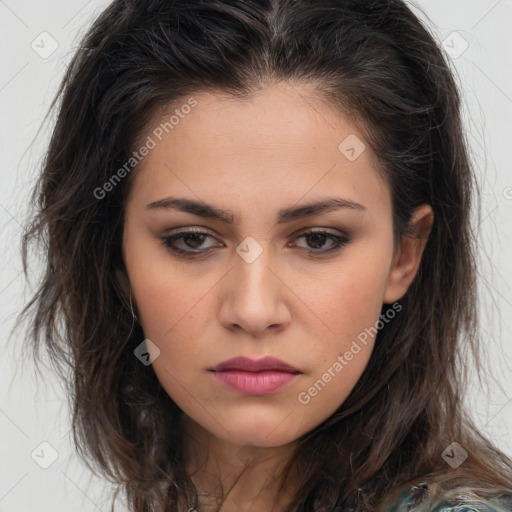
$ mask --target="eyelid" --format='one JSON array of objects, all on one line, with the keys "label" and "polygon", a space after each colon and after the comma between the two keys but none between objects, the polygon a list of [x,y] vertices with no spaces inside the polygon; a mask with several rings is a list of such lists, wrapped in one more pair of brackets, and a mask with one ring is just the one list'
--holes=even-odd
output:
[{"label": "eyelid", "polygon": [[[302,228],[292,233],[286,237],[297,237],[307,233],[313,233],[317,232],[322,233],[327,233],[337,237],[349,239],[350,235],[347,231],[343,231],[338,229],[316,226],[314,227],[310,227]],[[192,233],[205,234],[217,240],[217,235],[212,233],[208,228],[200,226],[195,227],[188,227],[176,228],[165,235],[165,238],[167,238],[184,233]]]},{"label": "eyelid", "polygon": [[188,227],[176,228],[176,230],[173,230],[169,232],[171,236],[175,234],[192,232],[203,233],[211,234],[209,229],[204,227],[200,227],[199,226],[195,227]]},{"label": "eyelid", "polygon": [[348,238],[349,234],[346,232],[338,229],[316,226],[314,227],[303,228],[295,232],[290,235],[296,237],[306,233],[315,233],[315,232],[331,234],[335,236],[344,237]]}]

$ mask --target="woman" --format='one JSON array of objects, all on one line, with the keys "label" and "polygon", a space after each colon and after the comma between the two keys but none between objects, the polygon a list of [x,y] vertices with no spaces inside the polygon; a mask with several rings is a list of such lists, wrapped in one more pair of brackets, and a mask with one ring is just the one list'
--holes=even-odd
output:
[{"label": "woman", "polygon": [[222,0],[152,1],[117,0],[100,15],[77,50],[58,93],[58,116],[35,196],[39,209],[24,239],[24,266],[29,243],[47,241],[47,268],[40,287],[22,315],[33,311],[31,336],[37,357],[41,338],[62,375],[71,368],[70,393],[77,446],[86,462],[121,485],[132,511],[285,511],[512,510],[512,462],[477,431],[461,403],[465,373],[461,341],[478,354],[475,249],[470,223],[474,181],[459,117],[460,97],[444,57],[432,37],[402,1],[298,0]]}]

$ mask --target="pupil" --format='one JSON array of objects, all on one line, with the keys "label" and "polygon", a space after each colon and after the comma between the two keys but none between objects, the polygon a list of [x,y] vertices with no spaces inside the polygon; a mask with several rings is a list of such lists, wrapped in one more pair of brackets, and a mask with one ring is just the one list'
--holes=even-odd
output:
[{"label": "pupil", "polygon": [[[196,248],[201,245],[204,241],[204,238],[206,235],[199,233],[194,233],[196,234],[191,234],[186,236],[184,239],[186,241],[187,245],[191,245],[191,247]],[[197,246],[192,243],[192,245],[188,243],[188,240],[192,238],[197,242],[199,242]]]},{"label": "pupil", "polygon": [[308,244],[314,246],[312,247],[319,248],[314,245],[314,244],[320,242],[322,242],[318,245],[321,247],[325,242],[326,235],[324,234],[316,233],[314,234],[308,235],[307,239],[311,238],[314,240],[312,245],[308,243]]}]

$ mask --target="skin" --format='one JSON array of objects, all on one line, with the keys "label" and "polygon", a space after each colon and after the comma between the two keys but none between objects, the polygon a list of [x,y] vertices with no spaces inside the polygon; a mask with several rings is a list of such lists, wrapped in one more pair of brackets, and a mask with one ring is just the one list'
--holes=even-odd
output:
[{"label": "skin", "polygon": [[[307,390],[348,350],[358,335],[377,323],[383,303],[392,304],[404,295],[416,274],[433,221],[432,209],[427,204],[417,209],[412,219],[413,237],[403,237],[395,249],[393,245],[391,198],[389,188],[376,173],[378,162],[369,147],[352,162],[337,147],[349,134],[364,138],[348,120],[317,98],[308,87],[284,82],[268,87],[249,99],[239,100],[219,91],[194,94],[199,104],[153,148],[136,169],[126,205],[123,244],[127,276],[123,284],[129,289],[145,334],[161,351],[152,366],[164,389],[183,411],[190,439],[187,443],[188,466],[199,489],[214,492],[220,477],[226,489],[248,461],[252,463],[229,494],[222,511],[257,511],[282,510],[294,492],[295,475],[291,475],[283,494],[276,496],[276,476],[299,438],[332,415],[353,389],[370,359],[374,339],[370,337],[366,346],[307,404],[298,402],[298,394]],[[303,372],[291,382],[267,396],[251,396],[228,389],[206,369],[239,354],[258,359],[269,354],[285,361]],[[146,205],[169,196],[200,200],[233,213],[233,225],[166,208],[146,209]],[[277,211],[330,197],[342,198],[362,204],[366,210],[344,208],[276,225]],[[162,244],[162,237],[193,227],[207,232],[211,237],[179,239],[173,245],[189,251],[212,249],[208,255],[197,258],[177,255]],[[338,250],[323,255],[307,255],[307,249],[323,252],[336,244],[329,236],[319,240],[299,235],[322,228],[337,236],[348,235],[349,242]],[[254,238],[263,251],[251,264],[245,261],[235,250],[248,237]],[[211,510],[213,500],[203,497],[200,510]],[[140,139],[144,140],[163,119],[156,119]],[[186,101],[168,106],[171,113]]]}]

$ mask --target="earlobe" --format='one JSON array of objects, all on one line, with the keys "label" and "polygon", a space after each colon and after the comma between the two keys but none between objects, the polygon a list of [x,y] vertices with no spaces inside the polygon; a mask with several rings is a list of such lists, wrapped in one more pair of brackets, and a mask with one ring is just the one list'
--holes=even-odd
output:
[{"label": "earlobe", "polygon": [[434,215],[430,205],[421,205],[414,213],[409,224],[410,229],[408,235],[402,235],[394,255],[388,278],[388,281],[383,300],[383,304],[390,304],[399,300],[404,296],[415,277],[419,268],[424,249],[427,243],[432,227],[434,219]]}]

